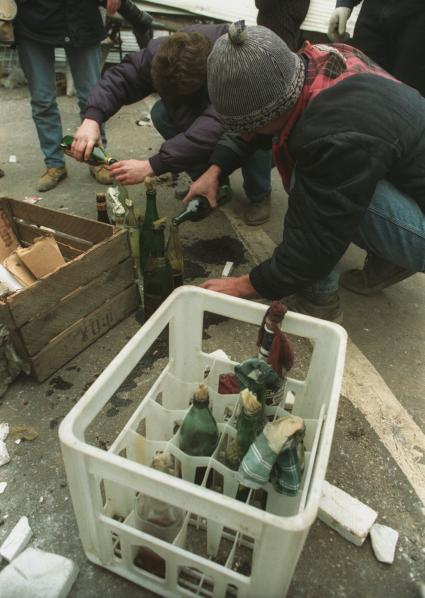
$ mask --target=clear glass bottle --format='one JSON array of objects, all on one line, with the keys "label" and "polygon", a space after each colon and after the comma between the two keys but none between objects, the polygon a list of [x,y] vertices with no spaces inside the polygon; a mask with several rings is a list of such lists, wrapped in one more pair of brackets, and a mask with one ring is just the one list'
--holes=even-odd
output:
[{"label": "clear glass bottle", "polygon": [[123,226],[127,229],[129,236],[130,246],[133,257],[138,261],[140,249],[140,234],[139,227],[132,200],[129,198],[125,199],[126,211]]},{"label": "clear glass bottle", "polygon": [[[180,529],[183,522],[184,515],[184,511],[175,506],[155,498],[140,493],[136,498],[134,508],[135,526],[139,529],[156,537],[169,542],[173,541]],[[175,474],[173,467],[173,456],[168,452],[163,452],[153,458],[151,467],[157,470],[171,475]]]},{"label": "clear glass bottle", "polygon": [[191,407],[184,419],[180,431],[180,449],[184,452],[192,456],[211,456],[216,448],[219,440],[219,433],[217,425],[209,406],[209,399],[208,388],[205,384],[200,384],[193,397],[193,402]]},{"label": "clear glass bottle", "polygon": [[179,235],[178,227],[176,225],[172,224],[170,228],[166,251],[166,255],[170,264],[172,272],[174,290],[180,286],[183,285],[184,267],[183,251]]}]

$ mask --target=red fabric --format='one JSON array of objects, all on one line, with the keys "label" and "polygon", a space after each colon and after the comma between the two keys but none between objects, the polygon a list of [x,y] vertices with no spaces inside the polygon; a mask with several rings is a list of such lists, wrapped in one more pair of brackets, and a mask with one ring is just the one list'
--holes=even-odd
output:
[{"label": "red fabric", "polygon": [[299,53],[308,59],[308,64],[305,83],[298,101],[290,112],[289,117],[280,133],[278,140],[273,145],[273,152],[275,163],[281,176],[285,189],[289,193],[292,173],[294,166],[294,161],[289,151],[287,142],[291,132],[302,113],[311,101],[320,93],[347,78],[362,73],[370,73],[394,80],[393,77],[374,63],[358,50],[345,44],[315,45],[306,42]]},{"label": "red fabric", "polygon": [[240,391],[240,384],[238,379],[236,375],[232,373],[222,374],[219,376],[219,380],[218,393],[221,394],[238,394]]},{"label": "red fabric", "polygon": [[290,370],[293,365],[294,359],[294,355],[292,347],[285,333],[281,330],[280,325],[287,311],[287,307],[278,301],[273,301],[266,313],[263,319],[259,332],[257,340],[257,348],[261,346],[266,322],[269,329],[273,331],[274,335],[269,354],[266,362],[272,367],[281,378]]}]

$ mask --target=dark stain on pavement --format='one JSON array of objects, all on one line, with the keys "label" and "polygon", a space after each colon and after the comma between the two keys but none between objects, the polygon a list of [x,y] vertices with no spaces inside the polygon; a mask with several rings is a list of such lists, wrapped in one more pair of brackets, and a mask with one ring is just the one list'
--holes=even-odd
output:
[{"label": "dark stain on pavement", "polygon": [[239,240],[228,236],[221,236],[223,237],[212,239],[200,239],[189,245],[184,247],[185,254],[189,259],[209,264],[215,264],[224,265],[226,261],[233,261],[236,266],[247,262],[243,245]]},{"label": "dark stain on pavement", "polygon": [[49,385],[53,387],[54,390],[67,390],[73,387],[72,383],[65,380],[60,376],[56,376],[56,377],[51,379],[49,383]]}]

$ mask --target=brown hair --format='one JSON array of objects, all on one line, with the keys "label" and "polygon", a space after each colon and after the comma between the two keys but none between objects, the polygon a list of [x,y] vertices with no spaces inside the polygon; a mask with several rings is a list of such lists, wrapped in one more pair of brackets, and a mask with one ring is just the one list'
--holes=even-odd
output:
[{"label": "brown hair", "polygon": [[161,44],[152,61],[151,70],[152,79],[156,90],[160,95],[168,97],[187,95],[196,91],[206,84],[207,74],[207,58],[213,45],[204,35],[194,32],[177,32]]}]

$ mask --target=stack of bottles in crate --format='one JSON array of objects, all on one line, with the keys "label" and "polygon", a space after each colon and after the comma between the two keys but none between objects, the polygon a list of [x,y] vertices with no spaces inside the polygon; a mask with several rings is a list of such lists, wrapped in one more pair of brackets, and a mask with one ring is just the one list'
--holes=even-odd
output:
[{"label": "stack of bottles in crate", "polygon": [[[227,375],[232,377],[233,390],[238,389],[239,395],[235,437],[223,444],[218,425],[210,408],[208,386],[204,383],[199,384],[192,397],[192,403],[178,431],[178,448],[187,455],[194,457],[211,457],[221,450],[223,463],[235,473],[240,485],[236,495],[237,500],[246,500],[250,489],[260,489],[270,482],[277,493],[293,496],[298,494],[304,469],[304,446],[305,424],[301,417],[287,413],[269,422],[266,412],[266,406],[278,405],[282,399],[286,376],[293,363],[292,347],[280,326],[286,310],[279,302],[273,302],[263,320],[258,337],[258,356],[246,360],[235,366],[235,372]],[[160,501],[140,494],[136,498],[135,512],[137,528],[168,541],[172,542],[181,526],[185,512]],[[163,452],[154,456],[151,467],[172,475],[181,475],[170,452]],[[201,478],[195,476],[195,483],[203,483],[206,470],[204,466]],[[207,487],[214,488],[209,475],[206,482]]]}]

